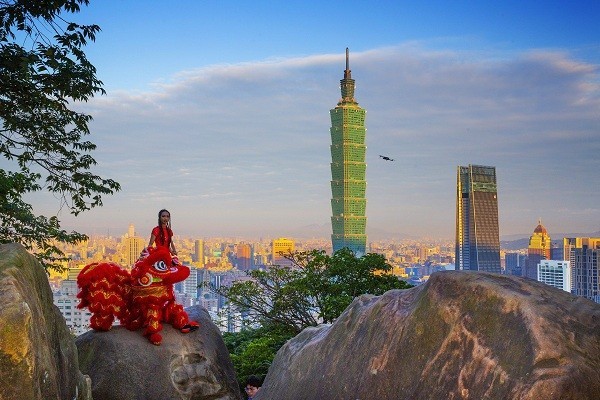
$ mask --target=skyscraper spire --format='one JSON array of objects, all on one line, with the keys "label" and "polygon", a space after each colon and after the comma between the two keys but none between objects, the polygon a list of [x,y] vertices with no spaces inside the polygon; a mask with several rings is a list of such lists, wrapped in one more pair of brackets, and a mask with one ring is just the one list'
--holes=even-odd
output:
[{"label": "skyscraper spire", "polygon": [[351,79],[351,71],[349,68],[349,48],[346,48],[346,68],[344,74],[344,79]]},{"label": "skyscraper spire", "polygon": [[354,98],[355,80],[351,78],[351,71],[349,68],[349,50],[350,49],[346,48],[346,68],[344,72],[344,78],[340,82],[341,94],[342,98],[338,103],[338,105],[359,105]]}]

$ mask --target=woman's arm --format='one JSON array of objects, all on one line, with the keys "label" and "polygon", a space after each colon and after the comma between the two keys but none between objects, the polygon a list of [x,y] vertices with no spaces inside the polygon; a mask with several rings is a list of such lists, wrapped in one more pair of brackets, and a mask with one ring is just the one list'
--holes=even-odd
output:
[{"label": "woman's arm", "polygon": [[151,247],[153,244],[156,238],[154,234],[152,233],[150,237],[149,243],[147,247]]}]

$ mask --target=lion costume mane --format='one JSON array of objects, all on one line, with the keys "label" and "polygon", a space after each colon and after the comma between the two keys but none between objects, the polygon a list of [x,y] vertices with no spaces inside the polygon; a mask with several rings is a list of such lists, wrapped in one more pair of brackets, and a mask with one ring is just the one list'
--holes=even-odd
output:
[{"label": "lion costume mane", "polygon": [[177,258],[172,258],[170,252],[165,248],[151,248],[145,250],[135,264],[131,272],[114,263],[106,262],[88,264],[78,275],[77,282],[80,290],[77,296],[80,300],[78,308],[82,309],[87,307],[92,314],[90,325],[93,330],[108,331],[116,318],[129,330],[145,329],[143,334],[155,345],[160,345],[162,338],[159,332],[163,329],[162,323],[167,323],[184,333],[198,329],[199,323],[190,320],[182,305],[176,303],[172,284],[185,280],[190,274],[189,268],[178,263]]}]

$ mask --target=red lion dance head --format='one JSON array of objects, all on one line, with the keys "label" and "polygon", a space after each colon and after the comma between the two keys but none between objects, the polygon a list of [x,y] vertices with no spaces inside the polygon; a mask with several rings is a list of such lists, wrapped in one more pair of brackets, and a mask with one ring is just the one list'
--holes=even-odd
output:
[{"label": "red lion dance head", "polygon": [[164,248],[147,248],[130,272],[113,263],[94,263],[86,266],[80,273],[77,280],[80,291],[77,296],[82,300],[77,308],[88,308],[92,314],[90,325],[95,330],[108,331],[117,317],[129,331],[145,327],[144,335],[154,344],[159,345],[163,339],[160,333],[163,322],[171,324],[175,328],[185,333],[198,329],[199,323],[191,321],[181,305],[176,303],[172,284],[185,280],[190,274],[189,268],[178,263],[177,258],[172,258],[168,250]]}]

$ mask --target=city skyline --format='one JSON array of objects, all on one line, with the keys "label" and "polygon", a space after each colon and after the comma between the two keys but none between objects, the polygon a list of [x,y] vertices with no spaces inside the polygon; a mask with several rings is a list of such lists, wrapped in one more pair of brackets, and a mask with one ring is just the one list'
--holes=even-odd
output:
[{"label": "city skyline", "polygon": [[[367,110],[367,236],[374,232],[450,238],[454,236],[455,172],[458,165],[477,164],[497,166],[500,235],[529,234],[540,217],[550,232],[600,232],[598,159],[600,115],[600,37],[596,24],[600,6],[595,2],[521,6],[516,2],[488,5],[477,4],[377,5],[364,10],[358,2],[305,3],[282,6],[266,2],[214,4],[171,4],[107,1],[90,3],[77,18],[103,28],[87,51],[109,93],[77,107],[93,116],[90,140],[97,144],[95,172],[120,182],[124,190],[104,199],[104,207],[73,217],[60,212],[62,227],[90,234],[119,234],[132,222],[146,238],[161,207],[171,210],[175,234],[187,236],[286,236],[304,226],[330,227],[329,110],[338,95],[345,48],[349,47],[361,106]],[[58,200],[48,195],[29,195],[36,212],[50,216],[60,213]],[[329,18],[343,5],[346,18]],[[378,158],[379,153],[391,156],[393,163]],[[347,19],[358,21],[347,30]]]}]

